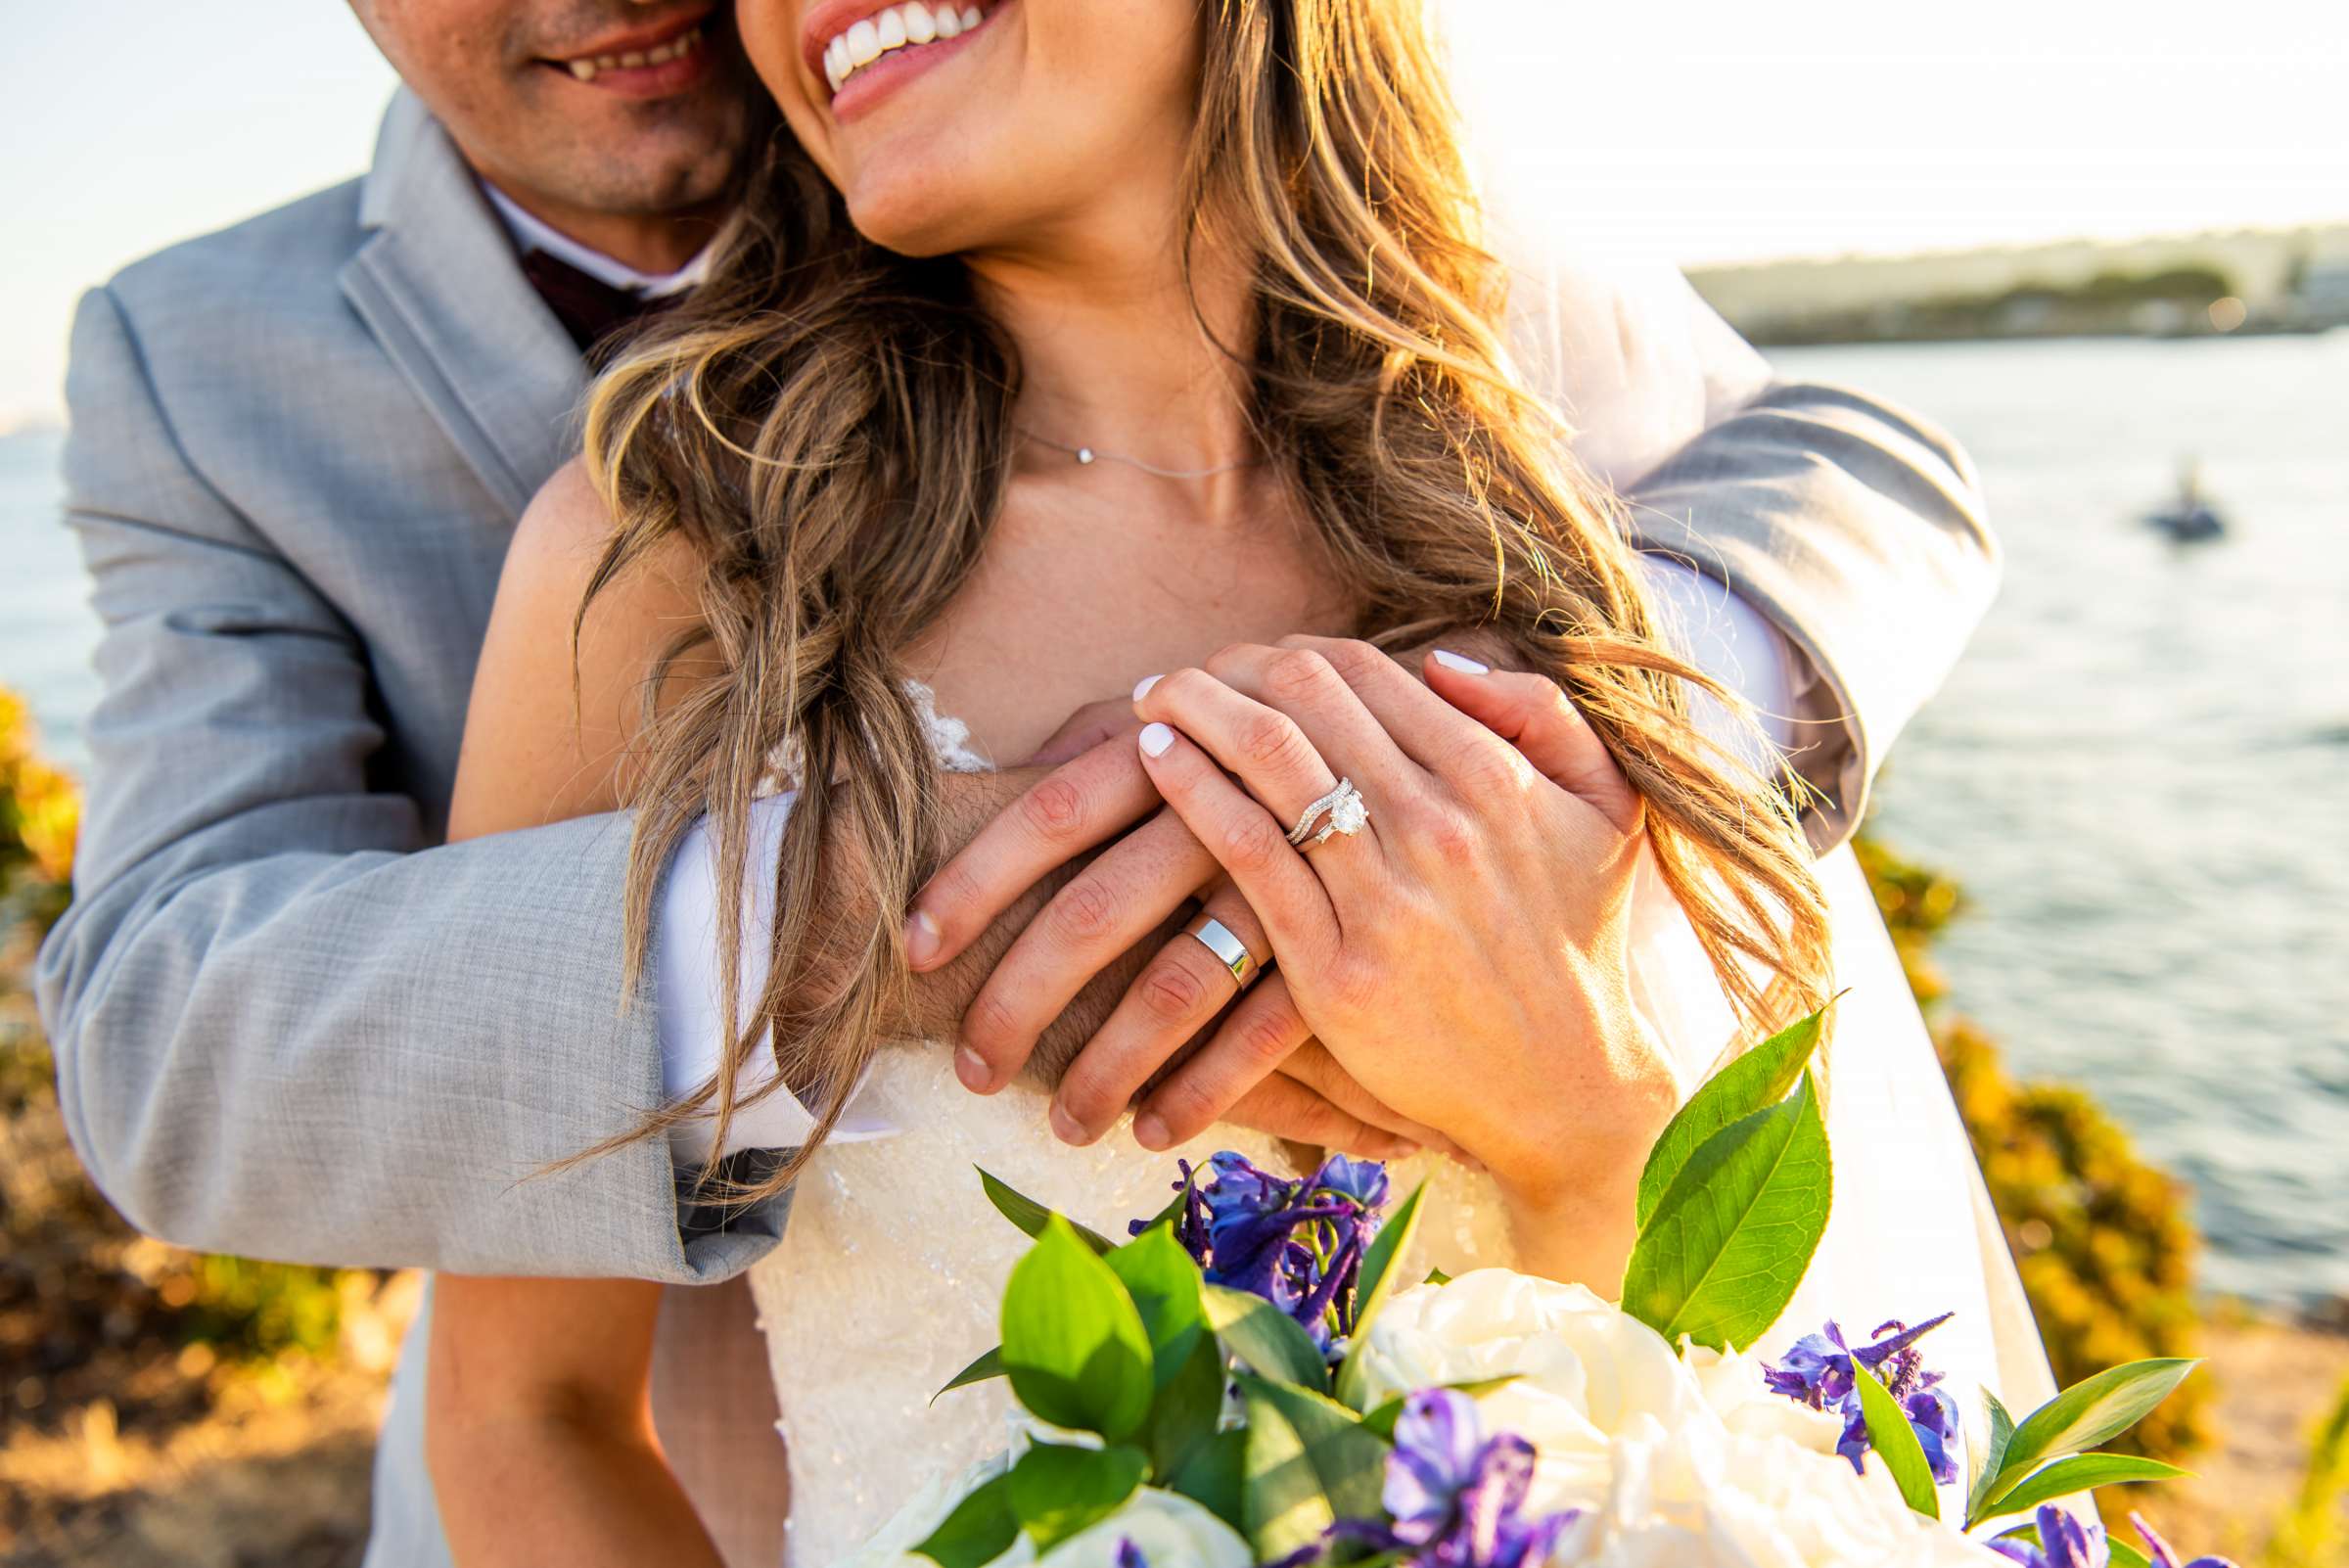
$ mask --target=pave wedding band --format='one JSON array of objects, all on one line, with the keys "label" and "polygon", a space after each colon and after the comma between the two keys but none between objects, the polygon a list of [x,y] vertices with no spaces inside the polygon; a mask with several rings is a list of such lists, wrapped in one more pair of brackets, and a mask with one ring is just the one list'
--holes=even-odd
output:
[{"label": "pave wedding band", "polygon": [[1184,928],[1184,934],[1197,940],[1228,970],[1237,984],[1244,989],[1257,966],[1246,945],[1221,922],[1203,912]]},{"label": "pave wedding band", "polygon": [[[1311,851],[1334,836],[1352,836],[1361,831],[1370,818],[1366,804],[1349,778],[1341,778],[1335,788],[1307,807],[1287,836],[1287,842],[1303,851]],[[1313,825],[1325,812],[1327,817],[1316,832]]]}]

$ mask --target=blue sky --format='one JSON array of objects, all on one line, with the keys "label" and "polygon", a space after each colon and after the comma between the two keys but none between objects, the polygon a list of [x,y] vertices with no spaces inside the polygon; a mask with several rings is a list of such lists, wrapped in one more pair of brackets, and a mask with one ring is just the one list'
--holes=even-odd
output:
[{"label": "blue sky", "polygon": [[[1962,9],[1853,0],[1781,7],[1506,0],[1450,0],[1461,90],[1522,216],[1570,245],[1642,252],[1689,262],[2349,219],[2349,29],[2310,32],[2321,8],[2285,0],[2118,8],[2059,0],[1974,0]],[[72,300],[129,258],[363,169],[392,75],[339,0],[243,0],[228,9],[138,0],[68,0],[15,17],[0,79],[0,196],[13,227],[0,260],[0,428],[55,412]]]}]

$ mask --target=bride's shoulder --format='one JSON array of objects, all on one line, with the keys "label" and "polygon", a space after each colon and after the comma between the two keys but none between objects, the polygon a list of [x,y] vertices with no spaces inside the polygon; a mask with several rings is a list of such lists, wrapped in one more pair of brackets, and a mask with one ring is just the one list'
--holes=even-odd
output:
[{"label": "bride's shoulder", "polygon": [[475,677],[451,820],[451,836],[612,808],[621,796],[642,727],[642,696],[648,676],[660,670],[664,702],[712,671],[691,654],[663,665],[675,640],[700,623],[699,561],[683,539],[664,539],[616,572],[605,569],[616,529],[613,514],[576,460],[550,477],[519,521],[507,551]]}]

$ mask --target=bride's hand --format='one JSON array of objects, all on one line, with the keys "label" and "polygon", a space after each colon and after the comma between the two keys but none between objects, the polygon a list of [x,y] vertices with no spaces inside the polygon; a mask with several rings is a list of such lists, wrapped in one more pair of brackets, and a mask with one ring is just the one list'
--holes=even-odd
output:
[{"label": "bride's hand", "polygon": [[[1628,911],[1640,840],[1641,806],[1603,746],[1554,683],[1430,653],[1423,684],[1368,644],[1289,637],[1280,647],[1241,646],[1149,684],[1136,702],[1143,762],[1162,795],[1216,856],[1264,924],[1291,998],[1315,1035],[1365,1089],[1404,1116],[1439,1130],[1499,1181],[1534,1268],[1611,1285],[1632,1238],[1633,1197],[1642,1157],[1675,1106],[1674,1078],[1635,1019],[1627,977]],[[1295,849],[1286,829],[1344,777],[1358,788],[1370,815],[1361,830]]]}]

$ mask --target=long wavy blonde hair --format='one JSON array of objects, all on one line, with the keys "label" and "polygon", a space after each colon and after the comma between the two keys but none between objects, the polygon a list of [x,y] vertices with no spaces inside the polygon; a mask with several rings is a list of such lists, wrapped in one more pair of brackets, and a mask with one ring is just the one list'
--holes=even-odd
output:
[{"label": "long wavy blonde hair", "polygon": [[[834,1126],[895,1009],[910,999],[900,919],[939,853],[935,764],[899,658],[970,578],[1006,494],[1020,359],[955,259],[908,259],[861,239],[837,194],[788,136],[778,136],[753,174],[714,273],[689,303],[611,365],[592,393],[585,436],[590,474],[619,523],[578,612],[662,541],[682,535],[702,562],[702,623],[678,634],[647,681],[625,920],[628,972],[641,976],[657,880],[689,827],[707,814],[719,852],[721,994],[735,995],[752,800],[779,757],[807,781],[789,819],[776,878],[771,969],[712,1082],[615,1142],[648,1135],[686,1116],[714,1115],[722,1144],[741,1064],[764,1041],[816,1117],[809,1142],[748,1198],[785,1187]],[[1665,649],[1612,502],[1575,466],[1556,419],[1511,376],[1502,339],[1505,271],[1485,250],[1448,89],[1419,0],[1202,0],[1203,70],[1182,196],[1184,276],[1209,246],[1252,269],[1247,389],[1254,431],[1377,642],[1402,648],[1452,627],[1486,626],[1562,683],[1643,797],[1653,853],[1746,1025],[1769,1024],[1822,997],[1828,977],[1824,910],[1788,794],[1698,737],[1686,718],[1686,683],[1711,684]],[[687,653],[715,677],[668,685]]]}]

